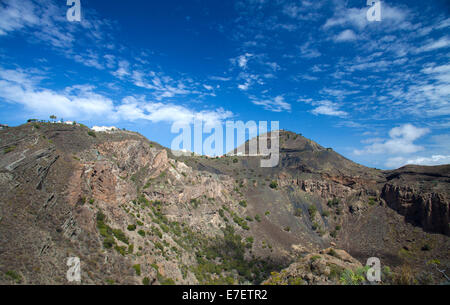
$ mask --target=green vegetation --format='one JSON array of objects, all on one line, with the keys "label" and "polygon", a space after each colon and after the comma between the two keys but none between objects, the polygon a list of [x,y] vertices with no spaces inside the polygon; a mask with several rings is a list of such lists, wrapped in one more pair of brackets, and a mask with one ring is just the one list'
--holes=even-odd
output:
[{"label": "green vegetation", "polygon": [[233,221],[241,227],[246,230],[249,230],[248,223],[242,218],[235,214],[234,213],[233,220]]},{"label": "green vegetation", "polygon": [[255,215],[255,219],[257,222],[261,222],[261,216],[258,214]]},{"label": "green vegetation", "polygon": [[239,206],[240,205],[245,208],[246,206],[247,208],[247,202],[244,200],[243,200],[239,202]]},{"label": "green vegetation", "polygon": [[270,185],[269,186],[270,188],[275,189],[278,187],[278,183],[275,181],[271,181]]},{"label": "green vegetation", "polygon": [[140,276],[141,274],[141,268],[140,264],[135,264],[137,265],[133,265],[133,269],[135,270],[137,276]]},{"label": "green vegetation", "polygon": [[124,232],[119,229],[113,229],[112,232],[116,239],[122,241],[123,243],[128,244],[129,242],[127,237]]},{"label": "green vegetation", "polygon": [[366,265],[366,267],[359,268],[355,271],[354,271],[347,269],[342,272],[340,279],[340,283],[344,285],[360,285],[366,282],[366,280],[365,276],[367,272],[370,267]]},{"label": "green vegetation", "polygon": [[104,237],[103,245],[106,249],[110,249],[114,247],[120,254],[125,255],[127,254],[127,247],[117,245],[115,238],[120,241],[124,242],[126,244],[130,243],[128,239],[124,232],[119,229],[114,229],[110,227],[105,223],[107,217],[100,211],[96,214],[97,223],[97,227],[101,236]]},{"label": "green vegetation", "polygon": [[8,270],[10,271],[5,272],[5,275],[10,278],[18,284],[22,282],[22,278],[21,275],[16,272],[12,270]]},{"label": "green vegetation", "polygon": [[374,197],[369,197],[369,201],[368,204],[372,206],[376,204],[375,200],[377,199]]},{"label": "green vegetation", "polygon": [[200,202],[198,201],[200,200],[195,199],[191,199],[190,202],[196,210],[196,208],[198,208]]},{"label": "green vegetation", "polygon": [[88,130],[88,135],[95,138],[97,137],[96,133],[94,131],[90,130],[89,132]]},{"label": "green vegetation", "polygon": [[146,234],[144,230],[142,230],[142,229],[138,231],[138,234],[142,236],[143,237],[145,237]]},{"label": "green vegetation", "polygon": [[136,225],[134,224],[130,224],[132,225],[128,225],[127,230],[130,231],[135,231],[136,229]]},{"label": "green vegetation", "polygon": [[113,248],[123,256],[125,256],[127,253],[127,248],[124,246],[119,246],[117,245]]},{"label": "green vegetation", "polygon": [[331,208],[334,207],[338,206],[340,204],[340,200],[336,198],[332,198],[334,199],[328,201],[327,206]]},{"label": "green vegetation", "polygon": [[246,260],[244,255],[246,250],[250,247],[253,242],[253,237],[247,237],[244,243],[241,236],[235,233],[234,229],[230,225],[223,229],[224,234],[223,238],[218,237],[210,243],[205,239],[199,239],[202,244],[196,254],[198,264],[190,269],[194,273],[200,284],[224,284],[235,283],[234,279],[233,270],[237,271],[238,282],[243,283],[248,282],[255,283],[259,283],[266,279],[273,268],[273,262],[254,260]]},{"label": "green vegetation", "polygon": [[423,245],[421,249],[423,251],[429,251],[433,248],[428,244],[427,243]]},{"label": "green vegetation", "polygon": [[301,217],[303,213],[303,210],[300,208],[296,208],[298,209],[295,209],[294,215],[297,217]]},{"label": "green vegetation", "polygon": [[313,221],[315,218],[317,211],[317,209],[315,205],[310,205],[308,209],[310,221]]},{"label": "green vegetation", "polygon": [[150,279],[148,277],[144,277],[142,281],[142,284],[145,285],[150,285]]},{"label": "green vegetation", "polygon": [[340,258],[336,251],[333,249],[331,249],[328,251],[328,255],[338,258]]},{"label": "green vegetation", "polygon": [[9,153],[15,150],[16,148],[16,146],[12,146],[4,148],[3,153],[4,151],[4,155],[5,154]]}]

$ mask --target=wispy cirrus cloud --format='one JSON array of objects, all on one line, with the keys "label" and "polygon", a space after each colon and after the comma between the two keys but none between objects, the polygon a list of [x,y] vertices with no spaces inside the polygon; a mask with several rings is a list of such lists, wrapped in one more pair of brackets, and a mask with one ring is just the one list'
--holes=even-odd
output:
[{"label": "wispy cirrus cloud", "polygon": [[285,100],[283,96],[275,96],[277,97],[266,99],[256,99],[255,97],[251,98],[251,102],[256,105],[261,106],[266,110],[274,112],[291,111],[291,106],[289,103],[285,102]]}]

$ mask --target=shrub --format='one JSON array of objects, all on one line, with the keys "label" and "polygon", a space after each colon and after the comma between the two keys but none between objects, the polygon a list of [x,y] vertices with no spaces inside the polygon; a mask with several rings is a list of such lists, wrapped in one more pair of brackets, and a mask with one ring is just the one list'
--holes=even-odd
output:
[{"label": "shrub", "polygon": [[140,264],[135,264],[137,265],[133,265],[133,269],[135,270],[137,276],[140,276],[141,274],[141,268]]},{"label": "shrub", "polygon": [[163,285],[175,285],[175,283],[173,279],[167,278],[161,278],[160,280],[160,284]]},{"label": "shrub", "polygon": [[140,235],[143,237],[145,237],[146,234],[144,230],[139,230],[138,233]]},{"label": "shrub", "polygon": [[340,200],[336,198],[332,198],[334,199],[328,201],[327,206],[332,207],[338,206],[340,204]]},{"label": "shrub", "polygon": [[18,283],[18,284],[22,282],[22,279],[21,275],[16,272],[12,270],[10,270],[6,272],[5,271],[5,275],[9,277],[17,283]]},{"label": "shrub", "polygon": [[96,217],[97,221],[104,221],[106,217],[103,213],[99,211],[100,212],[98,212]]},{"label": "shrub", "polygon": [[417,283],[416,279],[415,274],[409,265],[405,265],[401,266],[399,271],[394,275],[393,280],[394,284],[399,285],[413,285]]},{"label": "shrub", "polygon": [[428,244],[424,244],[421,249],[423,251],[430,251],[432,249],[430,245]]},{"label": "shrub", "polygon": [[4,154],[10,153],[11,152],[15,150],[16,148],[16,146],[9,146],[11,147],[4,148]]},{"label": "shrub", "polygon": [[135,231],[136,229],[136,225],[134,224],[130,224],[132,225],[128,225],[127,230],[130,231]]},{"label": "shrub", "polygon": [[127,254],[127,250],[125,246],[120,246],[116,245],[115,248],[115,250],[121,254],[123,256],[125,256]]},{"label": "shrub", "polygon": [[240,205],[245,208],[246,206],[247,208],[247,202],[244,200],[243,200],[239,202],[239,206]]},{"label": "shrub", "polygon": [[327,211],[324,211],[322,214],[323,217],[327,217],[331,214]]},{"label": "shrub", "polygon": [[272,181],[269,186],[270,188],[275,189],[279,186],[278,185],[276,181]]},{"label": "shrub", "polygon": [[366,280],[365,276],[369,267],[367,265],[366,267],[359,268],[354,272],[351,270],[347,269],[341,274],[340,283],[344,285],[359,285],[364,284]]},{"label": "shrub", "polygon": [[297,208],[294,213],[295,216],[297,217],[301,217],[303,213],[303,210],[301,208]]},{"label": "shrub", "polygon": [[255,220],[258,222],[262,221],[261,220],[261,216],[258,214],[255,215]]},{"label": "shrub", "polygon": [[309,214],[311,222],[312,221],[313,221],[317,212],[317,209],[315,205],[310,205],[308,209]]},{"label": "shrub", "polygon": [[338,258],[340,258],[336,251],[333,249],[331,249],[328,251],[328,255]]},{"label": "shrub", "polygon": [[112,248],[115,244],[115,241],[113,237],[112,236],[108,236],[104,239],[103,244],[103,246],[108,249]]},{"label": "shrub", "polygon": [[287,226],[283,229],[287,232],[291,232],[289,231],[291,230],[289,226]]},{"label": "shrub", "polygon": [[96,133],[95,132],[91,130],[92,131],[88,131],[88,135],[92,137],[96,138]]},{"label": "shrub", "polygon": [[269,216],[270,215],[270,211],[267,210],[265,213],[265,216]]},{"label": "shrub", "polygon": [[142,284],[145,285],[150,285],[150,279],[148,277],[144,277],[142,281]]},{"label": "shrub", "polygon": [[112,232],[115,237],[119,240],[125,243],[126,244],[130,243],[129,242],[127,237],[124,232],[119,229],[113,229]]}]

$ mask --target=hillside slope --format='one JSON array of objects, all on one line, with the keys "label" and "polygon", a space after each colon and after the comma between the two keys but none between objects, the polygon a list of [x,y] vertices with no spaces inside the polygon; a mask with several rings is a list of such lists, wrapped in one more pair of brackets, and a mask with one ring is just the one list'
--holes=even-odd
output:
[{"label": "hillside slope", "polygon": [[[34,123],[0,131],[0,283],[66,284],[66,258],[76,256],[82,260],[82,284],[165,284],[260,283],[268,279],[271,272],[277,272],[302,259],[331,246],[345,250],[364,265],[367,257],[378,256],[383,264],[400,271],[408,265],[420,279],[422,274],[431,274],[431,282],[441,282],[440,275],[432,272],[426,262],[434,258],[447,265],[450,259],[449,224],[449,166],[431,167],[407,167],[394,171],[380,171],[359,165],[299,135],[284,131],[280,134],[281,161],[276,168],[259,168],[260,157],[175,157],[165,148],[133,132],[125,131],[94,133],[86,127],[57,124]],[[316,277],[302,275],[301,283],[319,283]]]}]

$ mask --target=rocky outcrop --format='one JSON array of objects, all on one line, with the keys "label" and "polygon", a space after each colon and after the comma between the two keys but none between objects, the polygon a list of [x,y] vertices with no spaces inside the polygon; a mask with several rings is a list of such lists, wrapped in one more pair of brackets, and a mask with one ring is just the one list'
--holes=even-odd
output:
[{"label": "rocky outcrop", "polygon": [[402,215],[404,215],[407,221],[415,225],[421,226],[426,231],[441,233],[450,236],[450,228],[449,224],[450,218],[449,201],[445,193],[441,193],[429,192],[418,190],[410,186],[401,186],[388,183],[383,188],[381,196],[384,199],[388,206],[395,210]]},{"label": "rocky outcrop", "polygon": [[315,253],[310,253],[291,264],[288,268],[284,269],[280,272],[273,272],[270,278],[263,283],[267,285],[300,285],[304,284],[311,285],[315,285],[338,284],[342,275],[346,270],[353,272],[362,267],[361,263],[346,252],[346,251],[338,249],[329,248]]}]

